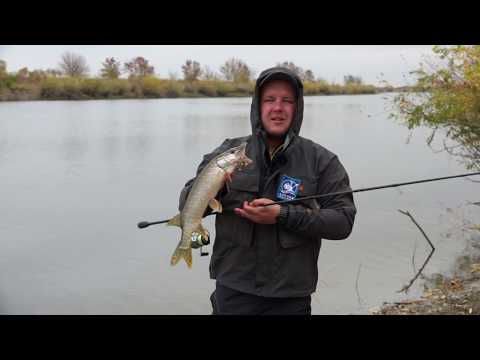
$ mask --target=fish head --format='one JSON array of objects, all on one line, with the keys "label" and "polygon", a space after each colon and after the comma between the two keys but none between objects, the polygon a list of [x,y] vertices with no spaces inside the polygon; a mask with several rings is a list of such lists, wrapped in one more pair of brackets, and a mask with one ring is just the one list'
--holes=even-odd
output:
[{"label": "fish head", "polygon": [[246,154],[246,147],[247,143],[245,142],[240,145],[232,148],[223,153],[220,157],[220,160],[222,164],[222,168],[227,168],[231,171],[240,170],[245,167],[249,165],[253,162]]}]

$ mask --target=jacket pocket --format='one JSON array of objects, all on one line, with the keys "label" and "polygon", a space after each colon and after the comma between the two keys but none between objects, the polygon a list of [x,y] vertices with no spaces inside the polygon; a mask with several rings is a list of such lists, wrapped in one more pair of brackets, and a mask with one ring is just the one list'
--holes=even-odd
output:
[{"label": "jacket pocket", "polygon": [[300,235],[280,227],[279,228],[278,234],[279,238],[279,242],[282,248],[286,249],[293,248],[303,245],[307,244],[308,243],[310,239],[300,236]]},{"label": "jacket pocket", "polygon": [[[316,180],[317,179],[309,178],[302,178],[302,182],[303,188],[301,192],[300,191],[297,197],[303,197],[315,195],[317,194],[317,190],[318,184]],[[311,199],[307,200],[302,200],[296,203],[311,209],[319,209],[320,207],[318,201],[315,199]]]},{"label": "jacket pocket", "polygon": [[235,218],[231,215],[217,215],[215,221],[215,230],[216,228],[215,240],[213,246],[213,251],[212,258],[219,259],[224,258],[230,252],[232,247],[231,234],[231,230],[234,226]]},{"label": "jacket pocket", "polygon": [[[309,243],[312,239],[302,236],[299,234],[292,231],[286,229],[279,224],[279,229],[278,234],[279,238],[279,242],[282,248],[286,249],[298,247]],[[301,180],[302,189],[297,196],[298,198],[303,197],[315,195],[317,194],[317,183],[316,179],[307,177],[299,177]],[[300,200],[292,205],[300,205],[306,208],[313,210],[320,208],[318,201],[315,199],[311,199],[307,200]]]},{"label": "jacket pocket", "polygon": [[237,172],[232,177],[232,181],[229,185],[231,189],[239,191],[254,192],[258,192],[258,176],[255,174],[250,174],[242,172]]},{"label": "jacket pocket", "polygon": [[[258,197],[258,174],[251,174],[243,172],[239,172],[234,175],[230,184],[230,190],[232,202],[235,207],[242,207],[245,200],[249,202]],[[253,239],[254,223],[247,219],[241,217],[233,213],[234,218],[233,227],[230,229],[233,246],[246,247],[250,247]]]},{"label": "jacket pocket", "polygon": [[220,199],[225,213],[218,216],[218,221],[222,226],[217,227],[217,237],[230,242],[231,246],[247,247],[251,246],[253,237],[254,223],[233,213],[234,208],[243,206],[244,200],[249,202],[258,197],[258,176],[254,174],[249,174],[244,172],[240,172],[233,175],[232,181],[229,185],[230,190]]},{"label": "jacket pocket", "polygon": [[[216,239],[214,245],[214,250],[219,257],[222,257],[230,251],[232,247],[250,247],[252,242],[253,237],[254,223],[235,214],[228,213],[230,214],[218,215],[216,219]],[[219,247],[215,247],[217,243]]]},{"label": "jacket pocket", "polygon": [[228,184],[229,190],[220,200],[221,204],[222,202],[223,209],[232,211],[236,207],[241,207],[244,201],[251,201],[258,196],[258,178],[256,175],[239,172],[233,175],[232,182]]}]

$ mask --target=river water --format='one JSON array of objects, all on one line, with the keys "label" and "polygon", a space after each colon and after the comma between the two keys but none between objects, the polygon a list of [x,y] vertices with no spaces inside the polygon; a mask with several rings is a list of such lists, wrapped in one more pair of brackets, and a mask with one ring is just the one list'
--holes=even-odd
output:
[{"label": "river water", "polygon": [[[0,103],[0,314],[210,314],[209,296],[215,286],[208,274],[209,257],[201,257],[195,250],[192,271],[182,262],[172,268],[169,262],[180,236],[178,228],[159,225],[140,230],[135,225],[142,220],[153,221],[171,217],[176,213],[179,192],[185,182],[192,177],[203,155],[219,145],[225,138],[246,135],[250,132],[249,114],[250,98],[21,102]],[[428,274],[447,270],[464,247],[470,232],[461,230],[463,224],[479,219],[480,208],[467,203],[478,200],[478,185],[464,179],[456,179],[356,194],[355,199],[358,211],[353,233],[344,241],[324,241],[319,260],[319,284],[312,300],[312,314],[363,314],[387,301],[402,300],[406,295],[395,293],[414,276],[412,256],[415,252],[415,269],[419,268],[430,251],[429,246],[413,223],[396,209],[409,210],[422,226],[436,247],[436,251],[424,272]],[[305,113],[301,134],[321,144],[337,154],[350,175],[352,188],[358,188],[468,172],[461,164],[444,152],[436,153],[426,145],[427,129],[416,129],[407,145],[409,130],[388,118],[389,95],[305,97]],[[209,216],[203,222],[214,237],[214,218]],[[421,290],[420,282],[408,294],[413,296]],[[433,145],[440,147],[441,135]]]}]

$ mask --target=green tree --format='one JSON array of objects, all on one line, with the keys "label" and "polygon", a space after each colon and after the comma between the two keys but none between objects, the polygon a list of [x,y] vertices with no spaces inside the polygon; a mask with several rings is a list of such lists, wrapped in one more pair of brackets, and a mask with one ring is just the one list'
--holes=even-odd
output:
[{"label": "green tree", "polygon": [[199,80],[197,79],[201,76],[202,72],[200,65],[197,61],[187,60],[186,59],[186,63],[182,66],[182,71],[184,75],[184,79],[191,82],[194,81]]},{"label": "green tree", "polygon": [[100,70],[102,79],[103,78],[114,79],[118,79],[121,74],[121,64],[112,57],[110,58],[106,58],[104,62],[102,64],[102,69]]},{"label": "green tree", "polygon": [[78,78],[87,76],[89,71],[85,58],[81,55],[69,52],[67,52],[62,55],[60,64],[59,65],[61,70],[64,75]]},{"label": "green tree", "polygon": [[426,126],[432,128],[432,133],[427,139],[427,143],[431,145],[436,133],[441,131],[452,143],[448,144],[445,140],[442,149],[459,158],[469,168],[480,168],[480,45],[458,45],[445,47],[437,46],[432,47],[434,59],[428,59],[420,64],[418,69],[410,72],[417,77],[417,83],[412,91],[400,93],[393,99],[394,111],[391,116],[401,120],[411,129],[420,126]]},{"label": "green tree", "polygon": [[5,61],[0,59],[0,74],[5,74],[7,70],[6,62]]},{"label": "green tree", "polygon": [[234,58],[230,58],[220,67],[220,71],[223,76],[227,81],[231,81],[241,83],[247,82],[253,77],[254,73],[247,64],[243,61],[239,59]]}]

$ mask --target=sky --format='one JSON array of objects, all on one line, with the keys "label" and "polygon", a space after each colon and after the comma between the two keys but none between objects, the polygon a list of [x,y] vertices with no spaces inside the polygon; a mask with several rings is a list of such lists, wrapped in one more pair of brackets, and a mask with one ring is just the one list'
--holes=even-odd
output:
[{"label": "sky", "polygon": [[30,70],[40,69],[57,68],[62,54],[68,51],[84,56],[90,69],[90,76],[98,76],[103,61],[108,57],[113,57],[123,63],[137,56],[143,56],[154,66],[156,75],[162,78],[168,78],[172,73],[182,79],[181,67],[187,59],[198,61],[202,67],[206,66],[215,71],[228,59],[234,57],[247,63],[257,75],[263,70],[284,61],[291,61],[305,70],[309,69],[313,71],[314,75],[330,82],[342,83],[344,75],[360,76],[366,84],[381,85],[383,80],[394,86],[399,86],[413,84],[415,79],[408,73],[418,67],[424,56],[432,54],[432,45],[5,45],[0,45],[0,59],[7,62],[7,72],[15,72],[24,67]]}]

